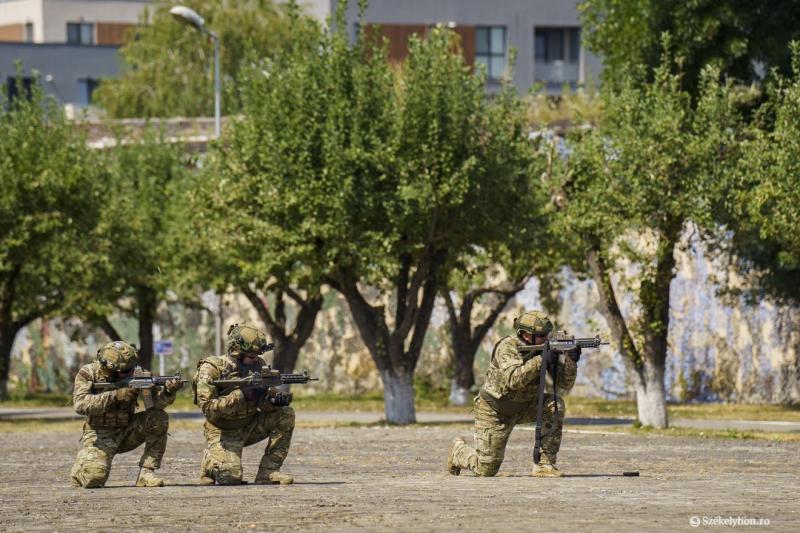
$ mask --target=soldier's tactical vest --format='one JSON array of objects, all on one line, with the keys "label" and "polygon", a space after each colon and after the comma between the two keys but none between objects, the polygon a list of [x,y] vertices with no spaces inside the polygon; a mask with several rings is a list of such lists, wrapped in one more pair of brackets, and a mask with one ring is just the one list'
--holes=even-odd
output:
[{"label": "soldier's tactical vest", "polygon": [[[208,422],[222,429],[238,429],[247,425],[258,412],[257,406],[252,402],[243,403],[231,412],[227,413],[224,417],[220,416],[208,420]],[[199,370],[203,364],[208,364],[215,368],[220,374],[220,379],[226,379],[239,377],[236,367],[227,356],[212,356],[201,359],[198,363],[197,370],[193,377],[192,384],[194,403],[198,404],[197,390]],[[234,391],[235,388],[218,390],[219,397],[224,396]]]},{"label": "soldier's tactical vest", "polygon": [[[88,415],[86,421],[89,427],[93,429],[124,428],[129,424],[135,412],[138,395],[138,390],[137,395],[129,402],[124,403],[114,402],[103,414]],[[106,381],[99,374],[99,368],[97,364],[93,364],[90,370],[85,367],[78,371],[84,378],[92,382]]]}]

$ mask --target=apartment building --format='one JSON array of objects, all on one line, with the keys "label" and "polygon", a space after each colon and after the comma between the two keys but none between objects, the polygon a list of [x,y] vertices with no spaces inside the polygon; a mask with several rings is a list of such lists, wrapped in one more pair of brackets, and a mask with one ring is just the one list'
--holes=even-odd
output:
[{"label": "apartment building", "polygon": [[[508,67],[510,50],[514,48],[517,52],[513,75],[513,81],[520,91],[526,91],[535,83],[542,84],[549,93],[560,93],[565,85],[574,89],[597,79],[602,68],[600,60],[581,45],[581,31],[577,8],[578,0],[371,0],[365,14],[366,25],[377,25],[381,34],[390,41],[390,58],[400,62],[407,53],[408,38],[413,34],[423,35],[432,25],[447,24],[461,35],[463,53],[468,64],[484,64],[489,78],[489,90],[496,88]],[[321,19],[333,15],[338,4],[338,0],[306,0],[309,12]],[[351,0],[348,5],[347,18],[348,29],[354,35],[359,29],[357,1]]]},{"label": "apartment building", "polygon": [[93,92],[102,79],[118,75],[120,66],[116,53],[128,30],[138,23],[143,10],[150,2],[146,0],[0,0],[0,85],[6,84],[13,98],[19,89],[13,81],[17,74],[17,62],[23,65],[23,85],[30,84],[34,73],[38,72],[45,90],[76,112],[91,105]]},{"label": "apartment building", "polygon": [[[392,61],[402,61],[407,54],[408,40],[412,34],[424,35],[435,24],[448,24],[461,36],[463,52],[467,63],[484,65],[489,78],[487,90],[495,91],[508,68],[510,50],[514,47],[518,53],[512,80],[522,93],[538,82],[555,95],[565,86],[574,88],[596,79],[601,69],[600,61],[582,47],[576,0],[371,0],[364,18],[371,31],[377,31],[389,40]],[[8,84],[16,74],[16,62],[24,65],[26,79],[30,80],[33,70],[40,72],[46,90],[71,107],[81,108],[91,104],[93,92],[103,78],[116,76],[120,68],[116,52],[128,29],[137,24],[144,9],[155,3],[148,0],[0,0],[0,84]],[[335,12],[339,0],[299,0],[307,13],[323,22]],[[350,0],[347,13],[348,30],[354,37],[360,29],[356,0]]]},{"label": "apartment building", "polygon": [[117,46],[121,44],[126,31],[137,23],[143,10],[150,2],[146,0],[0,0],[0,42],[31,43],[51,43],[81,45],[96,45]]}]

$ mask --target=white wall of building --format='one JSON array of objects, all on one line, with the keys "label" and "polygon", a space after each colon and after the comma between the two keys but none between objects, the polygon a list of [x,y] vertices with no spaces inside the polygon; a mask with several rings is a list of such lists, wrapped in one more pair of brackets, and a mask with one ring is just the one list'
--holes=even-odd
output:
[{"label": "white wall of building", "polygon": [[6,0],[0,2],[0,26],[16,24],[21,24],[32,23],[34,42],[43,42],[42,8],[43,0]]},{"label": "white wall of building", "polygon": [[146,0],[108,0],[102,1],[82,0],[44,0],[43,17],[43,42],[62,43],[67,41],[67,22],[85,22],[89,23],[106,22],[135,24],[146,6],[152,3]]}]

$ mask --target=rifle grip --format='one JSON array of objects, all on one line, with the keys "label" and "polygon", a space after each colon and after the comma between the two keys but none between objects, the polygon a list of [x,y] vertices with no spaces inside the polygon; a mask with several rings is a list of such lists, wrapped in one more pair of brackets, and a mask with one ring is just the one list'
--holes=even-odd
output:
[{"label": "rifle grip", "polygon": [[144,405],[146,410],[153,409],[155,405],[153,397],[153,388],[143,388],[142,391],[142,396]]}]

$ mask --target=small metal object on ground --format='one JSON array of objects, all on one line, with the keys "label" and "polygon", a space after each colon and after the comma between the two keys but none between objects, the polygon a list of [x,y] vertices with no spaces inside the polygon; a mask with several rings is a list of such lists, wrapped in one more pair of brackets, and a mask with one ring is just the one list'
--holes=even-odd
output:
[{"label": "small metal object on ground", "polygon": [[625,471],[621,474],[625,477],[639,477],[639,472],[637,471]]}]

